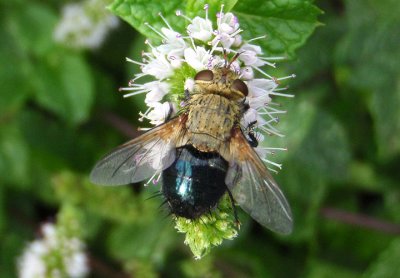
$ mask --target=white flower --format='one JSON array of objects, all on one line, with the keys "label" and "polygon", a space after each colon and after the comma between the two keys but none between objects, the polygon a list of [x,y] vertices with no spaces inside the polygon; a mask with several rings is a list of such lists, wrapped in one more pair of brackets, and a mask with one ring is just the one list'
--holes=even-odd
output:
[{"label": "white flower", "polygon": [[107,4],[102,0],[87,0],[80,3],[72,3],[64,5],[62,12],[62,18],[54,32],[54,39],[58,42],[68,45],[75,48],[84,48],[93,49],[97,48],[101,45],[109,31],[117,26],[119,21],[118,21],[117,17],[108,12],[104,7]]},{"label": "white flower", "polygon": [[[144,53],[144,62],[129,61],[140,65],[143,73],[137,74],[131,81],[128,87],[121,90],[134,91],[124,96],[129,96],[142,93],[146,94],[145,102],[149,108],[141,116],[140,120],[147,118],[154,126],[165,122],[168,116],[174,116],[178,107],[183,107],[187,106],[185,92],[192,92],[195,82],[193,68],[196,72],[206,69],[214,69],[229,64],[231,70],[238,73],[240,79],[244,80],[247,85],[249,93],[245,101],[247,109],[240,120],[245,135],[256,132],[262,132],[271,135],[283,136],[275,127],[279,115],[286,111],[277,110],[276,106],[271,105],[271,96],[282,96],[291,97],[292,95],[281,93],[278,87],[281,80],[291,77],[275,78],[269,75],[262,67],[275,65],[268,61],[282,59],[278,57],[264,57],[261,47],[252,42],[261,39],[265,39],[265,35],[246,41],[242,40],[240,25],[237,17],[232,13],[223,13],[223,5],[216,19],[216,29],[213,29],[212,21],[208,16],[208,5],[204,6],[205,18],[197,16],[193,19],[185,16],[180,10],[176,14],[185,18],[189,23],[186,29],[188,36],[182,36],[173,29],[164,17],[160,15],[166,26],[160,30],[148,25],[150,29],[162,39],[162,44],[155,46],[148,43],[152,51]],[[151,75],[156,80],[143,84],[136,84],[136,80],[146,75]],[[264,137],[257,134],[257,140],[262,141]],[[237,55],[234,61],[231,60]],[[171,99],[171,102],[164,102]]]},{"label": "white flower", "polygon": [[277,86],[277,85],[273,80],[265,79],[254,79],[248,81],[247,84],[249,91],[248,99],[249,105],[251,108],[258,109],[264,107],[271,101],[271,99],[270,95]]},{"label": "white flower", "polygon": [[189,78],[189,80],[188,78],[185,82],[184,89],[189,91],[189,92],[193,91],[193,89],[195,84],[194,79]]},{"label": "white flower", "polygon": [[164,36],[164,38],[165,42],[159,46],[157,48],[158,51],[163,54],[167,54],[168,57],[172,56],[181,57],[183,56],[183,52],[184,50],[187,46],[184,40],[180,34],[170,29],[162,27],[161,31]]},{"label": "white flower", "polygon": [[157,53],[154,58],[153,58],[146,64],[142,67],[142,72],[146,74],[151,75],[159,79],[160,80],[162,80],[172,75],[174,70],[172,66],[166,58],[165,54],[158,53],[154,51],[153,52]]},{"label": "white flower", "polygon": [[32,278],[47,277],[50,272],[52,277],[63,277],[65,276],[75,278],[85,277],[89,272],[87,258],[84,252],[84,245],[78,238],[69,238],[58,232],[57,227],[49,223],[42,226],[43,238],[35,240],[27,246],[23,254],[18,261],[18,278]]},{"label": "white flower", "polygon": [[249,96],[253,97],[266,96],[275,89],[276,89],[278,85],[274,80],[266,79],[254,79],[248,81],[247,84],[249,91]]},{"label": "white flower", "polygon": [[235,38],[235,39],[232,46],[237,47],[239,47],[242,43],[242,37],[241,35],[237,35],[233,37]]},{"label": "white flower", "polygon": [[258,119],[258,115],[257,110],[253,108],[249,108],[245,113],[243,117],[245,127],[249,126],[249,124],[256,122]]},{"label": "white flower", "polygon": [[207,68],[207,63],[208,63],[211,56],[205,48],[197,46],[195,49],[189,48],[185,49],[184,53],[185,61],[193,68],[198,71],[202,70]]},{"label": "white flower", "polygon": [[242,53],[239,57],[240,60],[243,61],[246,66],[260,67],[266,64],[266,62],[260,59],[259,55],[263,54],[262,53],[261,47],[256,45],[249,44],[245,44],[238,50]]},{"label": "white flower", "polygon": [[154,125],[158,125],[164,123],[166,119],[170,114],[171,110],[171,106],[169,102],[166,102],[162,103],[152,103],[152,105],[153,109],[149,112],[146,118],[150,120],[150,123]]},{"label": "white flower", "polygon": [[235,16],[231,13],[222,14],[220,13],[219,15],[220,17],[218,21],[218,30],[220,33],[224,33],[231,34],[235,32],[239,29],[239,23],[237,17]]},{"label": "white flower", "polygon": [[39,241],[34,241],[26,248],[23,255],[19,258],[18,265],[19,278],[45,277],[46,271],[46,267],[43,257],[47,253],[47,248],[43,242]]},{"label": "white flower", "polygon": [[201,18],[197,16],[193,19],[192,23],[188,25],[187,30],[191,37],[205,42],[209,41],[211,38],[213,33],[212,24],[210,20]]},{"label": "white flower", "polygon": [[235,37],[230,35],[226,33],[221,33],[217,38],[223,47],[224,48],[229,49],[233,45],[235,41]]},{"label": "white flower", "polygon": [[249,80],[254,79],[254,72],[252,68],[250,67],[243,67],[241,70],[241,78],[245,80]]},{"label": "white flower", "polygon": [[143,86],[149,91],[146,95],[145,102],[148,106],[153,106],[152,103],[159,102],[160,102],[165,95],[169,92],[170,86],[167,82],[154,81],[147,83],[143,84]]}]

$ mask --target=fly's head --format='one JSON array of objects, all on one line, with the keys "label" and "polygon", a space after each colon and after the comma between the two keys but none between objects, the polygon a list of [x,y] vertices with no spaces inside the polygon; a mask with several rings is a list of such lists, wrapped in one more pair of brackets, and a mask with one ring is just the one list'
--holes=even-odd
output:
[{"label": "fly's head", "polygon": [[196,94],[216,94],[221,95],[233,101],[237,101],[242,100],[247,96],[248,92],[248,88],[244,81],[239,78],[239,74],[233,71],[227,67],[218,67],[211,70],[203,70],[197,73],[194,78],[195,83],[193,93]]}]

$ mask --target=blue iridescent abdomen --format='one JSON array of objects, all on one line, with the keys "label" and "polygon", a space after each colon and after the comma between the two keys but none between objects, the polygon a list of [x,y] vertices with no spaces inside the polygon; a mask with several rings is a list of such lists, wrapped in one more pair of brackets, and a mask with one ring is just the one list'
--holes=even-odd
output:
[{"label": "blue iridescent abdomen", "polygon": [[176,150],[176,160],[172,165],[163,171],[162,176],[163,183],[162,188],[162,192],[168,203],[173,214],[190,219],[195,219],[214,208],[227,189],[225,182],[225,178],[228,167],[228,163],[217,153],[207,153],[201,152],[191,146],[185,146]]}]

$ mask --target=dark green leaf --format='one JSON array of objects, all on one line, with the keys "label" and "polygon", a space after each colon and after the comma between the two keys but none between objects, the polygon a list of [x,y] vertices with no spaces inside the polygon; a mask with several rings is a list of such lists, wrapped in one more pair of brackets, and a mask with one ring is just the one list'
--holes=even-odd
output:
[{"label": "dark green leaf", "polygon": [[28,178],[29,150],[27,145],[22,136],[18,127],[15,123],[2,127],[2,131],[0,134],[0,181],[3,183],[10,183],[18,185],[26,185]]},{"label": "dark green leaf", "polygon": [[[400,1],[385,1],[381,3],[374,1],[358,1],[348,1],[348,23],[351,29],[341,43],[337,53],[339,63],[350,73],[345,81],[354,88],[363,92],[374,120],[375,134],[381,157],[387,159],[400,152],[400,108],[400,85],[399,81],[400,71],[399,61],[400,57],[400,38],[397,34],[400,20],[396,12],[400,9]],[[363,16],[351,16],[357,14]]]},{"label": "dark green leaf", "polygon": [[177,0],[169,1],[155,0],[157,1],[131,0],[115,0],[109,7],[112,12],[121,17],[146,37],[151,38],[159,39],[161,38],[147,26],[145,24],[146,22],[157,29],[159,29],[166,26],[159,15],[160,12],[167,20],[172,27],[178,32],[185,34],[185,25],[188,24],[186,20],[181,17],[176,16],[176,11],[181,10],[186,15],[190,17],[199,16],[205,16],[204,4],[209,4],[209,14],[211,19],[214,19],[216,14],[220,9],[222,4],[224,4],[224,11],[227,12],[235,5],[236,0],[220,1],[221,0],[203,1],[197,1],[193,0],[187,1],[181,1]]},{"label": "dark green leaf", "polygon": [[351,269],[346,269],[346,268],[339,265],[336,265],[321,261],[317,260],[319,261],[313,261],[308,265],[309,271],[306,277],[309,278],[318,278],[322,277],[327,278],[338,278],[336,277],[345,278],[355,278],[359,277],[359,273],[349,270]]},{"label": "dark green leaf", "polygon": [[348,166],[351,156],[346,136],[342,127],[332,116],[322,111],[318,111],[315,118],[315,122],[310,129],[308,134],[303,143],[297,150],[295,154],[296,159],[307,172],[311,173],[316,177],[322,177],[336,182],[346,180]]},{"label": "dark green leaf", "polygon": [[28,53],[22,47],[13,32],[13,28],[15,27],[15,23],[12,18],[8,17],[0,18],[0,37],[2,38],[2,42],[0,45],[0,60],[2,64],[0,68],[0,82],[1,86],[0,109],[0,119],[6,115],[17,111],[27,98],[31,89],[31,82],[29,74],[31,65],[30,64]]},{"label": "dark green leaf", "polygon": [[[225,1],[224,11],[227,12],[231,10],[238,16],[244,36],[248,39],[265,35],[269,36],[265,40],[259,41],[262,46],[268,55],[286,55],[293,56],[294,50],[301,46],[319,24],[316,17],[322,12],[309,1],[296,0],[284,1],[279,0],[271,1],[264,1],[261,6],[258,1],[244,1]],[[185,27],[186,21],[175,16],[175,10],[182,10],[188,17],[200,16],[204,15],[203,7],[205,3],[209,3],[210,9],[209,18],[215,21],[215,13],[220,10],[222,1],[170,1],[166,2],[158,1],[117,0],[109,7],[113,12],[120,16],[147,37],[160,38],[143,23],[147,22],[157,29],[165,25],[157,14],[161,12],[176,31],[185,34]]]},{"label": "dark green leaf", "polygon": [[114,229],[110,234],[108,243],[111,253],[116,257],[122,260],[130,260],[136,258],[145,259],[154,262],[158,264],[162,263],[165,259],[166,250],[178,239],[176,232],[168,219],[162,219],[161,215],[152,214],[155,217],[146,219],[144,225],[130,224],[132,225],[122,225]]}]

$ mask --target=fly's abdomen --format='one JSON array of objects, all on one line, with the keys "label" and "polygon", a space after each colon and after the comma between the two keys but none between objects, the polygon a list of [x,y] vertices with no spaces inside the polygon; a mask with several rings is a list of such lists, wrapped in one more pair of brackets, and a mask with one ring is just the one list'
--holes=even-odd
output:
[{"label": "fly's abdomen", "polygon": [[162,176],[163,183],[162,188],[162,192],[168,203],[172,213],[178,216],[190,219],[195,219],[208,212],[215,207],[220,199],[226,191],[225,178],[228,167],[228,163],[217,153],[207,153],[201,152],[191,146],[186,146],[176,150],[176,161],[170,167],[163,171]]}]

